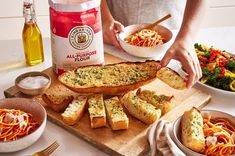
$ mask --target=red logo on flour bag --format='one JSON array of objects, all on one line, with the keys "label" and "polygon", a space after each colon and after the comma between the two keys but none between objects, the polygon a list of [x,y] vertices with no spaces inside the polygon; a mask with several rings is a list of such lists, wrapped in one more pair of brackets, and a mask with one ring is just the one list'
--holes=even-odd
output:
[{"label": "red logo on flour bag", "polygon": [[73,0],[73,2],[67,3],[62,3],[61,0],[49,0],[50,8],[50,20],[52,56],[53,66],[56,73],[60,74],[67,70],[70,70],[79,66],[94,64],[102,64],[104,61],[102,31],[101,17],[100,10],[100,0],[93,0],[80,2]]}]

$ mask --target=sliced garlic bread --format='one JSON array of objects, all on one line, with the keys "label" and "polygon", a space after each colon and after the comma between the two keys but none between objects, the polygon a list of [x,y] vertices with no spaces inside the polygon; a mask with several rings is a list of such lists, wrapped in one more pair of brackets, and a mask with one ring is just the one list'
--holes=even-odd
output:
[{"label": "sliced garlic bread", "polygon": [[82,116],[85,110],[86,103],[87,101],[87,97],[85,96],[79,96],[75,98],[72,102],[73,103],[70,103],[64,112],[64,113],[61,114],[62,116],[63,121],[67,124],[69,125],[73,125],[77,123],[77,122]]},{"label": "sliced garlic bread", "polygon": [[199,111],[195,108],[193,108],[184,113],[181,120],[181,138],[183,145],[184,145],[192,150],[196,152],[202,152],[205,148],[205,139],[203,129],[203,118]]},{"label": "sliced garlic bread", "polygon": [[54,110],[54,111],[59,112],[63,112],[69,104],[70,103],[71,103],[74,98],[71,94],[70,96],[66,95],[58,94],[54,93],[56,94],[52,93],[54,94],[48,93],[44,93],[42,96],[43,101],[47,104],[47,106]]},{"label": "sliced garlic bread", "polygon": [[88,111],[89,111],[91,127],[94,128],[102,127],[106,125],[106,115],[104,103],[103,99],[103,95],[101,94],[95,94],[97,95],[93,95],[88,98],[88,105],[89,103]]},{"label": "sliced garlic bread", "polygon": [[131,90],[135,90],[141,86],[151,82],[156,78],[157,71],[157,67],[160,63],[157,61],[148,61],[144,62],[125,62],[116,64],[102,65],[97,65],[80,67],[74,70],[66,72],[58,77],[59,81],[67,87],[72,90],[79,93],[101,93],[107,95],[117,95],[122,94]]},{"label": "sliced garlic bread", "polygon": [[109,99],[104,100],[105,107],[106,109],[107,115],[110,125],[113,131],[114,130],[128,129],[129,121],[128,117],[127,116],[123,110],[122,105],[118,97],[114,97]]},{"label": "sliced garlic bread", "polygon": [[155,106],[156,108],[161,110],[162,114],[164,114],[168,112],[174,107],[174,103],[172,102],[173,96],[159,95],[157,95],[154,91],[146,90],[142,90],[139,88],[136,93],[138,97],[145,101],[146,101],[151,104]]},{"label": "sliced garlic bread", "polygon": [[167,67],[164,67],[160,69],[157,73],[157,78],[158,78],[162,81],[167,84],[171,87],[177,89],[185,89],[187,88],[185,79],[182,78],[178,73],[171,69]]},{"label": "sliced garlic bread", "polygon": [[132,92],[127,92],[121,99],[121,101],[124,105],[130,114],[136,118],[147,124],[151,124],[155,121],[159,119],[161,115],[161,111],[160,109],[156,109],[156,107],[150,104],[145,101],[140,99],[137,95]]}]

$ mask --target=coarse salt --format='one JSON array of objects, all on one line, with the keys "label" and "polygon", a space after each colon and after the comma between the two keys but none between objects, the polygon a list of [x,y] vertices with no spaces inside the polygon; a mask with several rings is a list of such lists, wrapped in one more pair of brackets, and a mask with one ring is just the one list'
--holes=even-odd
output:
[{"label": "coarse salt", "polygon": [[49,79],[43,76],[32,76],[34,77],[28,76],[30,77],[27,77],[23,79],[19,82],[19,86],[23,87],[24,88],[31,89],[35,89],[40,88],[46,85],[49,81]]}]

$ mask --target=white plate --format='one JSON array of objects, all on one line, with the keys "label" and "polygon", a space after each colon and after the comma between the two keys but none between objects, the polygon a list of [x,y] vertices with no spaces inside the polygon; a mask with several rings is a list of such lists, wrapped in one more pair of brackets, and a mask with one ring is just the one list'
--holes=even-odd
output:
[{"label": "white plate", "polygon": [[231,96],[235,96],[235,92],[231,91],[229,91],[217,88],[214,87],[206,84],[201,83],[203,82],[198,81],[198,84],[204,88],[210,90],[212,92],[219,93],[225,95]]},{"label": "white plate", "polygon": [[[231,96],[235,96],[235,92],[231,91],[229,91],[217,88],[203,83],[199,81],[198,80],[197,84],[204,89],[207,90],[212,93],[218,93],[222,95]],[[183,73],[184,72],[186,75],[186,72],[182,70],[182,66],[181,63],[178,62],[179,67]]]}]

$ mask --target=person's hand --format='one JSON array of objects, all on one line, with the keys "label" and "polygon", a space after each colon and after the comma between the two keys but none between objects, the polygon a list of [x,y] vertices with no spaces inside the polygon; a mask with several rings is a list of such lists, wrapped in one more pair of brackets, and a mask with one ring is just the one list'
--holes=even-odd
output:
[{"label": "person's hand", "polygon": [[179,39],[178,40],[176,39],[174,43],[172,45],[167,51],[160,63],[160,67],[159,68],[166,66],[171,61],[169,60],[174,59],[180,61],[183,67],[186,71],[188,75],[187,76],[187,87],[189,88],[191,87],[201,78],[202,74],[200,65],[195,51],[193,46],[193,42],[189,40]]},{"label": "person's hand", "polygon": [[121,49],[121,47],[116,37],[116,33],[121,32],[124,30],[124,26],[119,22],[112,19],[110,20],[108,20],[103,23],[103,38],[105,43],[113,45]]}]

